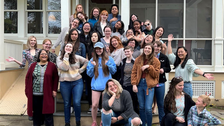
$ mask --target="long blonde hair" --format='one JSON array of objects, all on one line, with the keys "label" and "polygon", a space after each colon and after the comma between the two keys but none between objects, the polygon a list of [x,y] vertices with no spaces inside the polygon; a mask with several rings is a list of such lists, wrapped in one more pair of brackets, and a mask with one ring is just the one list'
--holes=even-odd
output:
[{"label": "long blonde hair", "polygon": [[31,39],[34,38],[36,39],[36,43],[34,47],[35,50],[37,47],[37,40],[35,36],[29,36],[27,40],[27,45],[26,43],[27,48],[31,49],[29,48],[31,48],[30,43]]}]

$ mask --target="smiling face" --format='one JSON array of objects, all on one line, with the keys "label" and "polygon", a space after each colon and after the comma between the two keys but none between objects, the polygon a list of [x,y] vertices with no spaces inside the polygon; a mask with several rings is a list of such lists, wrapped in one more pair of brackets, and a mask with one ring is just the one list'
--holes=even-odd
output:
[{"label": "smiling face", "polygon": [[184,60],[186,58],[187,52],[183,49],[185,48],[179,48],[177,52],[178,57],[182,60]]},{"label": "smiling face", "polygon": [[203,99],[200,97],[199,96],[196,102],[196,106],[199,107],[205,107],[206,105],[207,104],[203,103]]},{"label": "smiling face", "polygon": [[47,62],[48,58],[48,53],[44,50],[42,50],[39,57],[41,63],[42,62]]},{"label": "smiling face", "polygon": [[29,41],[30,47],[33,47],[37,44],[36,39],[37,38],[31,38],[30,43]]},{"label": "smiling face", "polygon": [[134,50],[135,46],[135,41],[133,40],[131,41],[129,41],[128,46],[131,46]]},{"label": "smiling face", "polygon": [[132,57],[133,51],[130,49],[125,49],[124,52],[125,52],[125,56],[128,58]]},{"label": "smiling face", "polygon": [[108,17],[109,16],[105,14],[101,14],[101,19],[102,21],[106,21]]},{"label": "smiling face", "polygon": [[73,45],[71,44],[66,44],[65,48],[65,52],[70,52],[70,54],[73,50]]},{"label": "smiling face", "polygon": [[106,37],[111,36],[112,31],[111,30],[109,27],[106,27],[104,32]]},{"label": "smiling face", "polygon": [[93,14],[94,18],[98,18],[99,14],[99,10],[98,9],[94,9],[93,12]]},{"label": "smiling face", "polygon": [[182,81],[178,83],[175,87],[176,91],[181,93],[183,91],[184,85],[184,81]]},{"label": "smiling face", "polygon": [[79,21],[75,19],[76,20],[73,20],[71,24],[72,26],[72,28],[77,28],[79,24]]},{"label": "smiling face", "polygon": [[111,82],[108,82],[108,90],[110,90],[115,93],[116,93],[117,95],[118,87],[113,81],[109,81]]},{"label": "smiling face", "polygon": [[84,15],[80,13],[76,16],[81,20],[85,19],[84,18]]},{"label": "smiling face", "polygon": [[95,50],[97,55],[100,56],[101,56],[103,52],[103,48],[96,47]]},{"label": "smiling face", "polygon": [[158,43],[155,43],[154,46],[154,53],[158,54],[161,50],[161,47],[156,44]]},{"label": "smiling face", "polygon": [[133,21],[137,20],[137,17],[134,15],[132,15],[131,20]]},{"label": "smiling face", "polygon": [[152,29],[151,28],[151,22],[147,21],[144,23],[145,28],[148,30]]},{"label": "smiling face", "polygon": [[113,6],[111,10],[111,13],[115,15],[119,14],[118,13],[118,8],[115,6]]},{"label": "smiling face", "polygon": [[97,33],[93,33],[91,37],[91,41],[94,43],[96,43],[98,41],[98,37]]},{"label": "smiling face", "polygon": [[129,29],[127,32],[127,36],[133,36],[134,35],[133,30]]},{"label": "smiling face", "polygon": [[152,52],[152,47],[149,45],[148,45],[144,47],[143,51],[146,56],[149,56]]},{"label": "smiling face", "polygon": [[89,33],[91,29],[91,27],[89,23],[86,23],[83,27],[84,34],[85,33]]},{"label": "smiling face", "polygon": [[141,25],[139,25],[141,24],[137,21],[134,22],[134,27],[135,31],[138,31],[139,30]]},{"label": "smiling face", "polygon": [[118,40],[115,38],[114,37],[111,41],[112,46],[115,48],[117,48],[119,43],[118,44]]},{"label": "smiling face", "polygon": [[153,36],[152,35],[148,35],[145,39],[145,43],[152,43],[153,39]]},{"label": "smiling face", "polygon": [[78,37],[78,32],[75,30],[74,30],[71,35],[71,37],[72,41],[76,41]]},{"label": "smiling face", "polygon": [[163,28],[160,27],[157,31],[156,30],[155,36],[160,37],[163,35]]},{"label": "smiling face", "polygon": [[46,41],[43,45],[43,49],[46,49],[44,50],[49,51],[51,49],[52,43],[50,41]]},{"label": "smiling face", "polygon": [[116,30],[117,29],[120,29],[122,25],[120,21],[118,21],[115,25]]}]

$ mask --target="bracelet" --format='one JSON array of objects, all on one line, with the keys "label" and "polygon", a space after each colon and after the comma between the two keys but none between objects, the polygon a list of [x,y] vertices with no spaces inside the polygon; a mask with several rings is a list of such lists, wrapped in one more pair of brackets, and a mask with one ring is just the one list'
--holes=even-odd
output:
[{"label": "bracelet", "polygon": [[205,71],[202,76],[205,77]]}]

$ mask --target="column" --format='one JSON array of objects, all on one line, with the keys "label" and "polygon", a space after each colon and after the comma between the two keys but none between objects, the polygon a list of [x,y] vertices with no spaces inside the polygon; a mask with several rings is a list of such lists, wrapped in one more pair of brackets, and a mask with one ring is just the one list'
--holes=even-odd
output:
[{"label": "column", "polygon": [[214,26],[213,24],[214,28],[213,34],[214,36],[214,45],[213,50],[214,52],[212,56],[213,56],[214,62],[213,61],[214,66],[214,70],[217,71],[222,71],[223,69],[223,39],[222,41],[223,35],[223,9],[224,5],[222,0],[217,0],[213,1],[213,10],[214,18],[213,16],[214,20],[213,18]]},{"label": "column", "polygon": [[130,0],[120,0],[121,2],[121,9],[120,7],[121,13],[121,19],[124,23],[125,24],[126,24],[124,28],[125,32],[128,28],[129,21],[130,15]]},{"label": "column", "polygon": [[71,17],[71,2],[70,1],[72,0],[61,0],[61,29],[63,29],[65,27],[69,27],[69,22],[70,24],[69,19],[70,15]]},{"label": "column", "polygon": [[5,70],[5,62],[4,47],[4,0],[1,0],[0,3],[0,27],[1,25],[0,32],[0,70]]},{"label": "column", "polygon": [[25,6],[25,1],[23,0],[18,0],[17,4],[19,5],[17,5],[18,11],[18,25],[19,23],[18,28],[18,37],[23,38],[26,36],[26,29],[24,28],[27,28],[27,22],[23,20],[26,19],[25,14],[26,16],[25,8],[27,8],[27,6]]},{"label": "column", "polygon": [[89,0],[86,0],[85,3],[85,12],[88,17],[89,17]]}]

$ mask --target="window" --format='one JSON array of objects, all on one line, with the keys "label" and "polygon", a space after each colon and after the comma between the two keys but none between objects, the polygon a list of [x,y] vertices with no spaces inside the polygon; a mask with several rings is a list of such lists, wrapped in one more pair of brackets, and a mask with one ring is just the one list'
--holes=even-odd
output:
[{"label": "window", "polygon": [[61,0],[27,0],[27,6],[26,10],[27,18],[27,33],[30,34],[43,34],[47,36],[50,34],[59,34],[61,30]]},{"label": "window", "polygon": [[18,31],[18,26],[17,28],[18,22],[18,15],[17,4],[17,0],[4,0],[4,33],[17,33]]},{"label": "window", "polygon": [[173,34],[175,39],[172,42],[173,52],[176,52],[177,47],[182,45],[186,47],[188,51],[188,56],[194,60],[197,65],[211,65],[212,63],[212,5],[212,0],[146,0],[130,0],[130,14],[136,14],[141,21],[148,19],[152,22],[153,28],[154,30],[158,26],[164,27],[165,31],[162,39],[165,43],[167,41],[167,37],[169,34]]}]

